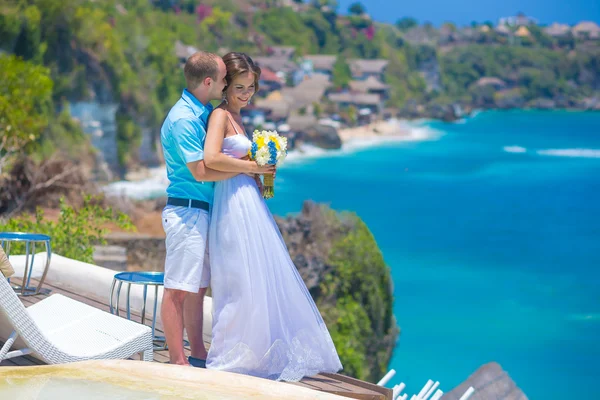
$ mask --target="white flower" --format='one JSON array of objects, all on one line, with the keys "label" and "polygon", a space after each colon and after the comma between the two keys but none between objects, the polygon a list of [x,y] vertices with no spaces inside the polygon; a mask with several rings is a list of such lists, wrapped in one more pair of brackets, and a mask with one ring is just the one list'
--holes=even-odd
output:
[{"label": "white flower", "polygon": [[257,155],[256,160],[257,164],[261,166],[263,166],[267,164],[269,160],[269,157],[267,156],[262,155],[260,156]]},{"label": "white flower", "polygon": [[287,150],[287,138],[279,136],[278,138],[278,142],[280,149],[280,150],[284,151]]},{"label": "white flower", "polygon": [[257,152],[257,156],[263,156],[268,157],[269,155],[269,150],[267,146],[265,146],[260,148],[259,148]]}]

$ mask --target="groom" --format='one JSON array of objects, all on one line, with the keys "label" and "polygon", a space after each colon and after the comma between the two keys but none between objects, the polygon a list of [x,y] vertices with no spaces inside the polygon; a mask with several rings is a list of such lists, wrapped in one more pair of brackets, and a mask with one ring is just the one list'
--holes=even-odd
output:
[{"label": "groom", "polygon": [[[161,129],[161,141],[169,180],[167,205],[162,214],[162,221],[166,236],[166,253],[164,287],[161,314],[171,364],[191,365],[204,368],[207,355],[202,336],[203,314],[203,301],[210,279],[207,251],[209,212],[213,197],[213,182],[230,178],[238,174],[207,169],[204,163],[204,143],[207,127],[207,121],[212,108],[210,101],[221,99],[225,84],[226,68],[222,59],[217,55],[199,51],[190,57],[183,68],[187,86],[179,100],[170,111]],[[185,325],[191,348],[191,356],[186,360],[183,347],[183,331]]]}]

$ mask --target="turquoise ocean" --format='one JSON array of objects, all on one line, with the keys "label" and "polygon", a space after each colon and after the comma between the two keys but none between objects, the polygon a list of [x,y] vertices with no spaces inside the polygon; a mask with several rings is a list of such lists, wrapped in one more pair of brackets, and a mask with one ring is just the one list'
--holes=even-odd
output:
[{"label": "turquoise ocean", "polygon": [[[354,211],[367,223],[378,243],[393,276],[395,301],[394,311],[402,331],[389,366],[398,372],[388,385],[406,382],[408,393],[417,393],[429,378],[440,382],[440,389],[450,391],[483,364],[496,360],[532,400],[600,398],[600,197],[600,113],[549,111],[484,112],[458,123],[422,122],[410,124],[417,141],[353,143],[340,151],[309,151],[307,156],[295,154],[277,173],[275,198],[268,201],[273,214],[282,215],[299,212],[305,199],[326,203],[337,210]],[[112,184],[109,190],[140,198],[163,196],[167,183],[163,167],[153,177],[141,182]]]},{"label": "turquoise ocean", "polygon": [[531,399],[600,398],[600,271],[600,113],[513,111],[483,113],[460,123],[422,122],[418,127],[428,133],[430,140],[402,143],[387,143],[357,150],[328,153],[291,162],[277,173],[276,196],[269,204],[274,214],[298,213],[305,198],[327,203],[337,210],[354,210],[370,227],[391,270],[394,282],[395,314],[402,331],[389,367],[398,371],[388,386],[404,381],[410,394],[418,392],[428,379],[438,380],[446,392],[464,380],[482,364],[496,360]]}]

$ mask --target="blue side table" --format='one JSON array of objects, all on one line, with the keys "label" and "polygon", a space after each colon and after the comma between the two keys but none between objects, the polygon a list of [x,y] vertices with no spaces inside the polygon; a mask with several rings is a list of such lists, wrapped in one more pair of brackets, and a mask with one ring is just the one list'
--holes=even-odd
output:
[{"label": "blue side table", "polygon": [[[4,249],[7,256],[10,257],[10,252],[11,244],[20,242],[25,244],[25,261],[22,285],[11,285],[18,295],[23,296],[30,296],[39,294],[47,274],[50,264],[52,251],[51,246],[51,238],[46,235],[33,233],[11,232],[0,232],[0,244]],[[46,257],[46,261],[41,278],[38,282],[37,286],[30,286],[36,252],[36,245],[41,245],[45,246]]]},{"label": "blue side table", "polygon": [[[131,319],[130,294],[132,284],[143,285],[143,301],[141,317],[141,323],[145,325],[146,315],[145,317],[148,286],[154,286],[155,295],[154,299],[152,327],[152,334],[155,342],[163,343],[159,346],[155,346],[154,350],[163,350],[167,348],[166,341],[164,336],[155,336],[155,326],[157,314],[158,294],[158,288],[164,284],[164,272],[139,272],[125,272],[117,273],[114,277],[110,293],[110,312],[115,315],[119,316],[119,303],[121,290],[123,283],[127,283],[126,311],[127,315],[127,319]],[[113,301],[116,295],[116,302]]]}]

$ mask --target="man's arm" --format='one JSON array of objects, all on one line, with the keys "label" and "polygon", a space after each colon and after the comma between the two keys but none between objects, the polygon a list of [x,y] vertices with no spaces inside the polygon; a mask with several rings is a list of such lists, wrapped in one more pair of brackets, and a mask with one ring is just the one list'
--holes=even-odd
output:
[{"label": "man's arm", "polygon": [[[176,145],[177,154],[185,161],[187,166],[195,180],[200,181],[218,181],[228,179],[238,174],[236,173],[225,173],[207,168],[204,161],[204,150],[198,132],[202,127],[188,119],[179,119],[174,124],[171,133]],[[204,130],[201,131],[204,135]]]}]

